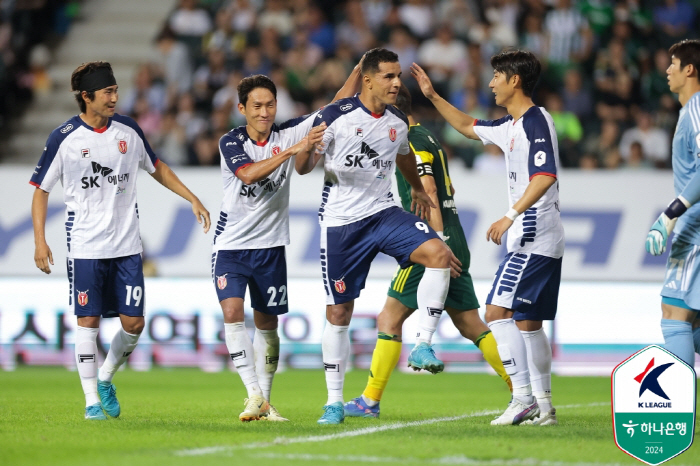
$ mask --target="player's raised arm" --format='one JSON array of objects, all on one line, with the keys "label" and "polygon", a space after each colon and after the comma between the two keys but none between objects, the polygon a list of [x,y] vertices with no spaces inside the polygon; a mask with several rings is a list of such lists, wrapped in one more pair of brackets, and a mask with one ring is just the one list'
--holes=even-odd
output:
[{"label": "player's raised arm", "polygon": [[411,211],[422,218],[430,221],[431,215],[431,209],[437,207],[426,192],[420,179],[415,160],[415,155],[411,149],[408,154],[397,154],[396,161],[397,167],[412,188],[411,192],[412,198]]},{"label": "player's raised arm", "polygon": [[303,175],[311,172],[323,155],[323,149],[324,145],[322,141],[326,127],[325,121],[318,126],[313,127],[306,137],[297,144],[300,148],[299,152],[296,155],[295,164],[295,168],[298,174]]},{"label": "player's raised arm", "polygon": [[417,64],[413,63],[410,69],[411,73],[418,83],[422,92],[432,103],[449,124],[462,134],[471,139],[480,140],[480,137],[474,132],[473,127],[475,120],[474,118],[462,112],[438,95],[425,71]]},{"label": "player's raised arm", "polygon": [[204,232],[207,233],[210,227],[210,214],[200,201],[182,182],[166,163],[161,160],[156,166],[156,170],[151,176],[162,185],[191,203],[193,212],[198,222],[203,225]]},{"label": "player's raised arm", "polygon": [[52,273],[48,264],[54,264],[51,250],[48,245],[45,238],[45,225],[47,214],[48,201],[49,193],[39,188],[36,188],[33,196],[31,212],[32,216],[35,244],[35,251],[34,258],[36,266],[46,274]]}]

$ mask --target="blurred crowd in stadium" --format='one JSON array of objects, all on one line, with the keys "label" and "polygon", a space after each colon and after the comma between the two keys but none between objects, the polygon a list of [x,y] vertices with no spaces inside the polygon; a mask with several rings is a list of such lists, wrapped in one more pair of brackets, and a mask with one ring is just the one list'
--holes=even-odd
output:
[{"label": "blurred crowd in stadium", "polygon": [[[479,171],[501,173],[505,163],[499,149],[466,139],[441,120],[420,93],[407,70],[413,60],[425,67],[439,92],[459,108],[478,118],[499,118],[505,111],[496,107],[488,85],[493,73],[488,58],[505,47],[527,48],[539,56],[545,69],[534,100],[551,112],[557,130],[562,164],[566,167],[613,169],[670,168],[670,142],[680,106],[668,89],[665,71],[669,64],[668,47],[681,39],[696,37],[700,0],[323,0],[181,0],[165,21],[154,43],[154,60],[140,65],[131,88],[120,96],[119,111],[135,117],[159,156],[172,165],[219,165],[218,138],[232,127],[246,123],[237,110],[236,84],[245,76],[263,72],[278,85],[278,122],[313,111],[329,102],[365,51],[380,45],[398,53],[406,82],[414,95],[417,119],[440,134],[448,155]],[[1,24],[0,29],[0,53],[8,48]]]}]

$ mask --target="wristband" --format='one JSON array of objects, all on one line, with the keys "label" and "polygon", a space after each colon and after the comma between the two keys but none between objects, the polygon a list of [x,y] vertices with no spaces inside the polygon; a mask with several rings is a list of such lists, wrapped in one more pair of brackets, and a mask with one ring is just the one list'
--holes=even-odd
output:
[{"label": "wristband", "polygon": [[672,201],[664,212],[669,219],[674,219],[679,217],[685,213],[685,212],[691,205],[686,199],[680,196]]},{"label": "wristband", "polygon": [[515,221],[515,220],[520,214],[513,208],[511,208],[505,215],[505,217],[509,218],[511,221]]},{"label": "wristband", "polygon": [[441,240],[445,241],[445,237],[443,231],[436,231],[436,232],[440,238]]}]

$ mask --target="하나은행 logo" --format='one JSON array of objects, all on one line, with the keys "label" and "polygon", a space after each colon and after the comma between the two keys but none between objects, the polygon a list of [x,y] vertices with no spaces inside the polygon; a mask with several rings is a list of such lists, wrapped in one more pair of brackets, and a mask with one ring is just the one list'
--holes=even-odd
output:
[{"label": "\ud558\ub098\uc740\ud589 logo", "polygon": [[694,369],[672,353],[658,345],[651,345],[634,354],[618,365],[612,373],[612,402],[614,438],[618,447],[627,454],[647,464],[657,465],[679,455],[689,448],[692,443],[694,434],[696,401],[696,377]]}]

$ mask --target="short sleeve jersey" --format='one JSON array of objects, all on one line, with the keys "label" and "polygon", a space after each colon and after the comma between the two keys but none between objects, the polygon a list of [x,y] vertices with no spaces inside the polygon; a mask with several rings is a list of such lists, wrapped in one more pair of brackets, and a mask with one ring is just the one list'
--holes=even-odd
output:
[{"label": "short sleeve jersey", "polygon": [[29,183],[47,192],[51,191],[60,179],[63,188],[66,207],[65,222],[69,258],[94,259],[122,257],[142,252],[142,245],[140,237],[136,188],[136,180],[139,167],[153,174],[158,160],[145,138],[143,132],[134,120],[116,113],[105,128],[97,129],[90,127],[78,116],[73,117],[54,130],[50,135],[43,153]]},{"label": "short sleeve jersey", "polygon": [[254,141],[249,136],[244,126],[233,129],[220,138],[219,145],[224,195],[213,241],[213,251],[224,250],[255,249],[269,248],[289,244],[289,203],[290,181],[294,168],[294,157],[287,160],[265,179],[247,186],[236,175],[241,169],[253,163],[268,159],[298,143],[310,130],[316,115],[312,114],[287,121],[280,125],[273,125],[270,135],[265,142]]},{"label": "short sleeve jersey", "polygon": [[340,226],[360,220],[392,206],[396,206],[391,190],[392,185],[391,176],[395,167],[397,154],[409,154],[408,133],[408,120],[404,114],[392,106],[387,106],[383,114],[374,114],[361,103],[359,97],[341,99],[323,108],[315,119],[314,127],[324,122],[328,125],[323,138],[325,153],[324,163],[325,175],[319,218],[322,225],[331,226]]},{"label": "short sleeve jersey", "polygon": [[[508,178],[508,187],[509,203],[511,207],[521,198],[533,177],[539,175],[551,176],[557,178],[559,167],[558,143],[552,119],[543,107],[532,106],[517,122],[509,115],[497,120],[474,120],[474,130],[484,144],[494,144],[500,147],[505,155]],[[564,233],[560,218],[559,201],[559,185],[557,180],[535,204],[518,217],[508,232],[507,248],[509,252],[519,252],[532,253],[554,258],[562,257],[564,250]]]},{"label": "short sleeve jersey", "polygon": [[[677,197],[683,191],[696,173],[700,168],[700,92],[693,95],[681,110],[672,143],[672,161],[674,180],[674,187]],[[678,238],[693,244],[700,245],[700,203],[695,203],[678,219],[674,231]]]},{"label": "short sleeve jersey", "polygon": [[[414,125],[409,127],[409,143],[416,157],[418,172],[420,176],[432,176],[435,182],[444,226],[461,226],[452,193],[452,184],[449,174],[449,170],[446,158],[438,140],[428,129],[420,125]],[[410,211],[412,201],[410,185],[397,168],[396,172],[397,186],[402,205],[405,210]]]}]

